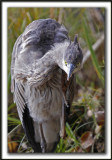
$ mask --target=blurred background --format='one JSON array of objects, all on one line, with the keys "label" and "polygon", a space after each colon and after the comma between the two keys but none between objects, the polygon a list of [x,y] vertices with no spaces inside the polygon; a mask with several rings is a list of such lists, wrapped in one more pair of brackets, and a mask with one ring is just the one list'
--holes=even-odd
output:
[{"label": "blurred background", "polygon": [[11,75],[10,71],[11,61],[11,57],[14,44],[19,35],[22,34],[27,25],[33,21],[38,19],[51,18],[55,19],[61,24],[63,24],[68,30],[71,40],[73,40],[75,34],[78,34],[78,40],[82,49],[84,57],[83,62],[83,68],[77,73],[76,78],[77,85],[76,86],[76,91],[68,122],[66,124],[66,134],[67,134],[65,139],[60,139],[55,151],[57,153],[77,152],[81,152],[100,153],[105,152],[105,127],[104,118],[105,112],[104,99],[105,95],[104,88],[104,81],[105,59],[104,32],[105,28],[105,8],[8,8],[8,67],[7,72],[8,70],[8,151],[11,153],[16,152],[20,153],[27,152],[33,152],[25,136],[17,113],[16,106],[13,102],[13,96],[10,89],[11,85]]}]

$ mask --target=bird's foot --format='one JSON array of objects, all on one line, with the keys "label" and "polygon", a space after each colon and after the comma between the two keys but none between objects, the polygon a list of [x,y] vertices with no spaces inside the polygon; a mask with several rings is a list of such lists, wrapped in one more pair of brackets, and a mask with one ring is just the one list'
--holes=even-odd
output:
[{"label": "bird's foot", "polygon": [[65,100],[63,98],[62,110],[62,114],[60,118],[60,137],[64,139],[66,137],[65,126],[65,107],[64,106]]},{"label": "bird's foot", "polygon": [[60,131],[60,137],[64,139],[66,136],[65,128],[62,128]]},{"label": "bird's foot", "polygon": [[43,153],[47,152],[46,151],[46,142],[43,131],[42,123],[40,123],[39,126],[40,135],[40,139],[42,152]]},{"label": "bird's foot", "polygon": [[46,151],[46,144],[43,140],[43,142],[41,142],[41,145],[42,153],[45,153]]}]

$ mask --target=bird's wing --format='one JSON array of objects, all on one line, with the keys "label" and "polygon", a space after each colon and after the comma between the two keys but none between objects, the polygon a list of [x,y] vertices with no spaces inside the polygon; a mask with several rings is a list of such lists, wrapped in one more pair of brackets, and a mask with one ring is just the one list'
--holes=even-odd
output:
[{"label": "bird's wing", "polygon": [[18,112],[21,122],[23,118],[23,114],[25,105],[26,101],[25,103],[25,98],[24,94],[25,96],[25,91],[24,84],[20,81],[17,80],[15,76],[15,64],[18,58],[18,54],[20,53],[21,49],[20,47],[22,42],[22,34],[21,37],[20,35],[15,43],[12,54],[11,69],[11,92],[14,93],[14,98],[13,96],[14,102],[16,102]]},{"label": "bird's wing", "polygon": [[[14,46],[12,55],[11,70],[11,91],[13,92],[14,98],[14,102],[16,103],[18,114],[22,123],[24,129],[27,137],[31,145],[35,152],[41,152],[41,149],[39,143],[36,143],[34,137],[34,132],[33,121],[29,113],[29,108],[28,110],[25,94],[25,85],[22,79],[22,82],[20,78],[20,80],[16,79],[15,74],[15,69],[14,71],[15,65],[16,61],[17,62],[19,55],[20,51],[21,53],[22,36],[23,35],[19,36]],[[21,65],[20,68],[22,67]]]}]

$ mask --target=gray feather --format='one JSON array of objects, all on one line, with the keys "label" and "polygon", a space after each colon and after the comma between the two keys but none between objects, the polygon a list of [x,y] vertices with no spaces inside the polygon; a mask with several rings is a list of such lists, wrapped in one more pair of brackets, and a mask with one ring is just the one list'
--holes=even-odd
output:
[{"label": "gray feather", "polygon": [[[35,21],[28,25],[22,35],[20,35],[15,43],[13,50],[12,56],[11,69],[11,90],[14,94],[14,98],[16,103],[19,116],[23,124],[24,119],[27,121],[26,117],[22,117],[29,115],[29,122],[33,121],[34,133],[34,138],[32,134],[27,133],[27,128],[25,133],[31,138],[32,136],[33,146],[38,142],[40,142],[40,139],[38,129],[38,124],[41,123],[43,124],[43,129],[45,137],[47,144],[47,152],[49,152],[53,149],[54,143],[58,141],[59,134],[60,128],[60,120],[62,109],[63,97],[61,80],[62,78],[62,74],[63,64],[62,60],[65,52],[70,44],[70,40],[68,36],[68,33],[64,26],[61,25],[54,20],[50,19],[43,20],[39,20]],[[70,85],[67,90],[66,96],[67,100],[72,102],[74,94],[74,78],[73,78]],[[25,115],[25,110],[27,105],[27,111],[26,115]]]}]

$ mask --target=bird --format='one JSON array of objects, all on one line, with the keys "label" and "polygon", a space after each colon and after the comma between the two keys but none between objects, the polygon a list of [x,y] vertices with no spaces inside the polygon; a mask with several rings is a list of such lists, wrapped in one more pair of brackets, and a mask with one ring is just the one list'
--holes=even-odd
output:
[{"label": "bird", "polygon": [[74,96],[76,83],[76,74],[81,68],[82,61],[83,57],[82,50],[78,41],[78,35],[76,34],[73,41],[71,41],[68,35],[68,31],[64,25],[59,23],[54,19],[48,18],[46,19],[41,19],[35,20],[28,25],[23,32],[17,39],[14,45],[12,53],[11,66],[11,91],[13,94],[13,99],[16,104],[19,117],[21,121],[24,131],[29,142],[35,154],[36,153],[49,153],[54,151],[58,142],[59,142],[60,137],[63,138],[66,136],[65,128],[65,124],[68,116],[70,112],[70,108],[72,104]]}]

